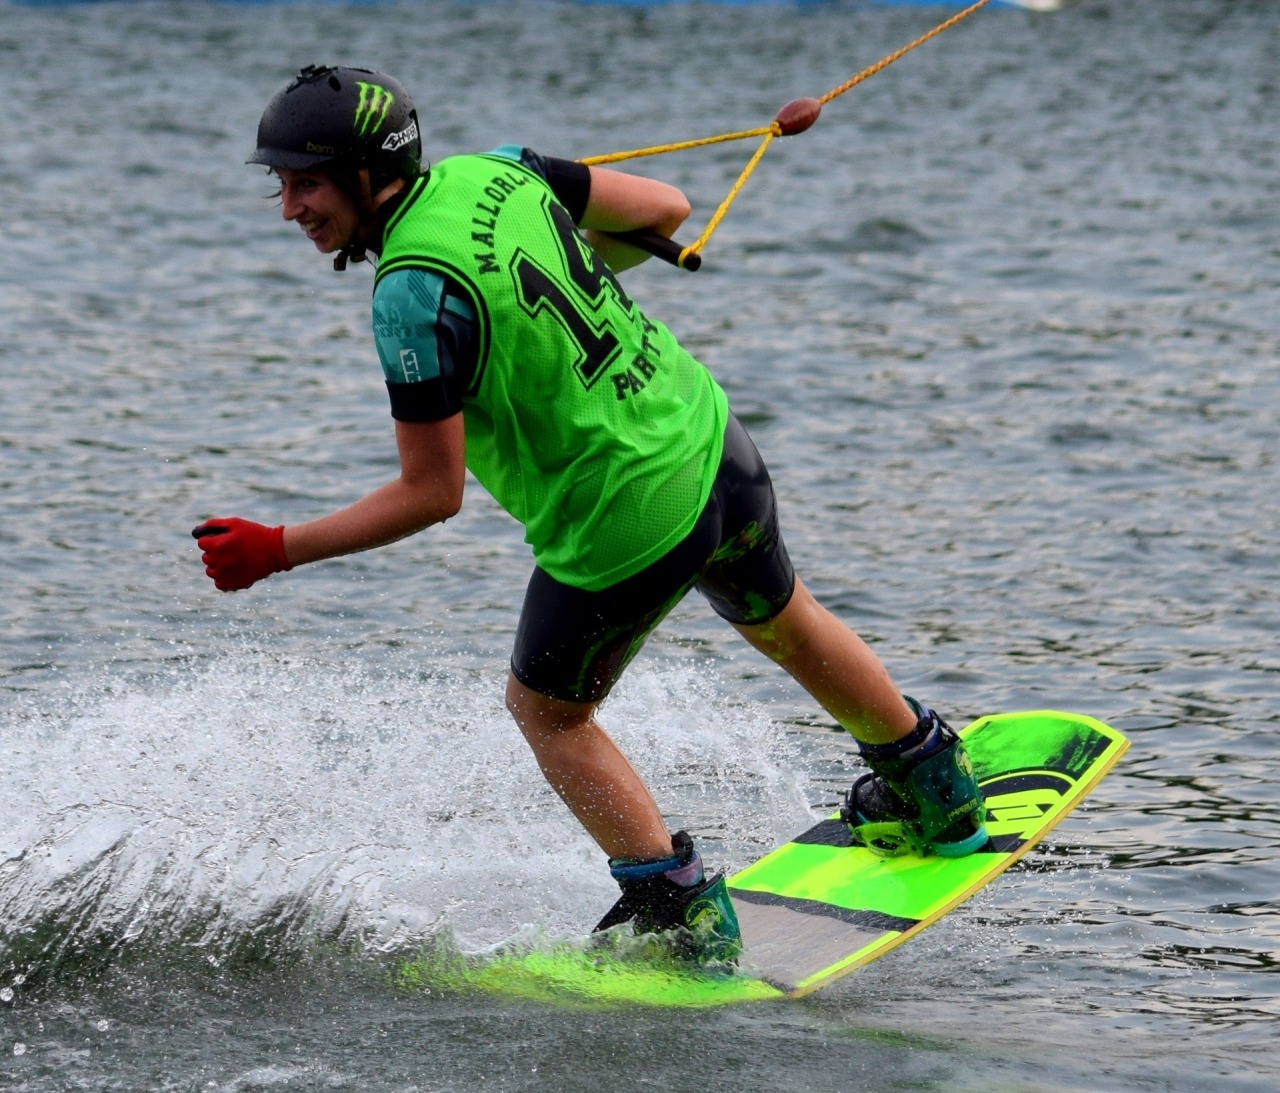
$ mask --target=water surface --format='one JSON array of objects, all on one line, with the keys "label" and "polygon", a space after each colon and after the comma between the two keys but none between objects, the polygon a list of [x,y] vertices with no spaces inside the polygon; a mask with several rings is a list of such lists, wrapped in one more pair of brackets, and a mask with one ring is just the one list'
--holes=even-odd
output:
[{"label": "water surface", "polygon": [[[761,125],[792,97],[822,94],[960,6],[209,3],[0,4],[0,184],[8,255],[0,270],[0,975],[0,1088],[20,1090],[685,1090],[1271,1090],[1276,1081],[1280,770],[1275,755],[1280,304],[1280,9],[1269,0],[1081,0],[1054,14],[986,10],[829,105],[817,127],[770,150],[691,275],[653,264],[628,276],[629,289],[713,367],[773,468],[792,554],[809,585],[877,648],[901,684],[960,722],[988,711],[1049,706],[1090,712],[1132,735],[1133,749],[1091,800],[1015,873],[909,945],[806,1002],[696,1013],[568,1011],[390,986],[387,969],[426,942],[473,953],[515,939],[580,937],[613,897],[603,861],[541,781],[501,705],[505,663],[529,561],[518,531],[474,485],[457,520],[394,547],[298,571],[226,597],[203,578],[187,529],[214,512],[287,523],[326,513],[396,473],[389,417],[368,334],[368,270],[337,275],[278,214],[267,178],[243,164],[263,102],[301,63],[367,63],[398,74],[420,103],[431,157],[515,142],[576,157]],[[608,725],[716,864],[737,868],[832,804],[847,780],[848,740],[693,597],[660,630],[606,709]],[[700,229],[752,151],[731,143],[639,163],[689,192]]]}]

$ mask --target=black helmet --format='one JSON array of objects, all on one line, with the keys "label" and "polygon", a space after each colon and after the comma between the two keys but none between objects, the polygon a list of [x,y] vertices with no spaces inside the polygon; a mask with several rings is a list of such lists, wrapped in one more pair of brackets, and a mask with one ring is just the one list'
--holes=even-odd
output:
[{"label": "black helmet", "polygon": [[326,164],[349,169],[369,168],[374,193],[396,178],[417,178],[421,168],[421,142],[415,106],[402,85],[392,77],[367,69],[308,65],[269,101],[258,126],[256,150],[247,162],[281,168],[304,169]]}]

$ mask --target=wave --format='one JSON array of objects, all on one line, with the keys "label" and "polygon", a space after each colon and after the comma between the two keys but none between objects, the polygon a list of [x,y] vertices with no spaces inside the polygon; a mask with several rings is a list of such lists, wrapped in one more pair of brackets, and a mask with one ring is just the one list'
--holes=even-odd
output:
[{"label": "wave", "polygon": [[[161,679],[88,682],[54,708],[24,709],[5,733],[14,760],[1,787],[12,806],[0,826],[0,987],[31,989],[96,979],[118,966],[163,964],[196,974],[303,965],[338,954],[381,962],[449,937],[464,951],[480,951],[535,932],[580,937],[616,896],[601,855],[546,785],[502,706],[501,681],[462,667],[354,668],[247,651],[211,663],[178,665]],[[690,667],[636,670],[609,702],[605,721],[666,802],[672,826],[688,826],[717,865],[738,866],[809,820],[808,788],[789,765],[795,741],[772,724],[764,709],[717,695],[715,683]]]}]

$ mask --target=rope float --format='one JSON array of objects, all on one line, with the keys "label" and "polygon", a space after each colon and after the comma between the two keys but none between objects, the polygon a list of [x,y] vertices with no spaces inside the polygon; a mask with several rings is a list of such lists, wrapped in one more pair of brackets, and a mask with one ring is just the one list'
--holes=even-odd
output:
[{"label": "rope float", "polygon": [[580,162],[588,166],[601,165],[737,140],[763,137],[762,141],[702,232],[692,244],[684,246],[650,229],[611,233],[615,238],[645,250],[656,257],[692,272],[700,268],[702,251],[775,138],[796,135],[807,130],[818,120],[823,106],[884,69],[908,53],[964,20],[988,4],[990,0],[977,1],[904,46],[857,73],[819,98],[800,98],[784,104],[769,125],[719,135],[584,158]]}]

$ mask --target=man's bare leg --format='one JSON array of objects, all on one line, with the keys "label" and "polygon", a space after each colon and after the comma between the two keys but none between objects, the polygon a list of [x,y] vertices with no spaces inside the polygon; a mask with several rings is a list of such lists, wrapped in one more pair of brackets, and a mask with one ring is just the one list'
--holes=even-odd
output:
[{"label": "man's bare leg", "polygon": [[888,743],[906,736],[916,727],[917,717],[892,681],[886,669],[869,647],[852,631],[815,600],[799,579],[789,604],[773,619],[761,625],[735,627],[753,646],[787,670],[824,709],[859,740],[872,745]]},{"label": "man's bare leg", "polygon": [[506,704],[532,749],[543,774],[602,850],[612,859],[650,860],[672,855],[672,839],[655,800],[636,770],[595,718],[595,704],[570,702],[542,696],[509,676]]}]

